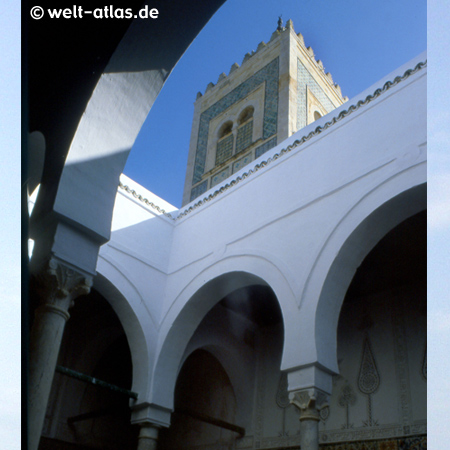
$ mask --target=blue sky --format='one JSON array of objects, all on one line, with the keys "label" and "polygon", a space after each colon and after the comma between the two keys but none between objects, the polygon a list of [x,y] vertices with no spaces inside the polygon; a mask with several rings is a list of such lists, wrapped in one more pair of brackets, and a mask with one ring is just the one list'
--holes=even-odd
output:
[{"label": "blue sky", "polygon": [[[227,72],[234,62],[240,63],[245,53],[254,49],[261,40],[267,41],[275,28],[278,15],[282,14],[284,19],[292,18],[296,30],[302,32],[306,41],[341,86],[345,95],[352,97],[425,49],[425,0],[360,1],[346,0],[338,2],[323,0],[294,1],[272,0],[228,0],[189,49],[174,71],[157,101],[131,155],[126,173],[146,187],[176,205],[180,204],[195,94],[211,81],[216,82],[220,72]],[[448,349],[450,345],[450,233],[450,154],[449,150],[450,96],[448,77],[450,66],[448,51],[450,44],[450,10],[445,0],[429,0],[428,24],[429,30],[428,72],[429,86],[429,133],[428,140],[429,162],[429,217],[428,226],[429,281],[428,340],[429,376],[429,444],[432,449],[447,448],[450,436],[447,420],[450,414],[450,404],[447,399],[450,388]],[[0,371],[2,375],[2,399],[0,403],[0,441],[3,448],[20,449],[20,207],[20,1],[2,0],[3,13],[0,17],[0,166],[2,170],[0,203],[2,231],[0,239],[1,298],[0,303]]]},{"label": "blue sky", "polygon": [[347,0],[342,1],[316,0],[228,0],[204,28],[174,69],[152,109],[131,152],[124,173],[174,206],[180,207],[184,182],[193,113],[193,104],[198,91],[204,92],[209,81],[215,83],[222,72],[228,74],[232,63],[241,64],[245,54],[255,49],[261,40],[267,43],[277,26],[278,15],[282,15],[284,21],[292,19],[297,33],[301,31],[307,46],[311,46],[315,53],[342,89],[343,95],[352,98],[404,63],[426,50],[426,0],[377,0],[373,1]]}]

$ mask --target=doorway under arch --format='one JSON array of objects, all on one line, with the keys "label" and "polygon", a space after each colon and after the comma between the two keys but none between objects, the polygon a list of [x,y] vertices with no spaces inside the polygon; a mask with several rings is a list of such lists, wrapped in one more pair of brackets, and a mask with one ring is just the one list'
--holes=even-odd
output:
[{"label": "doorway under arch", "polygon": [[[217,425],[221,423],[235,424],[237,402],[233,387],[225,370],[218,360],[209,352],[199,348],[187,358],[178,376],[175,392],[175,407],[170,428],[161,430],[159,445],[160,450],[172,450],[189,448],[219,442],[223,445],[232,444],[236,435],[233,431]],[[215,420],[216,424],[211,423]]]},{"label": "doorway under arch", "polygon": [[[194,448],[232,448],[243,438],[252,439],[261,424],[255,422],[256,412],[261,411],[262,405],[259,396],[264,383],[272,386],[275,399],[280,369],[284,338],[284,330],[281,309],[273,291],[268,285],[249,285],[233,290],[212,307],[199,324],[186,346],[177,378],[174,399],[174,412],[172,416],[170,428],[161,431],[161,449]],[[266,371],[270,373],[270,382],[265,379]]]},{"label": "doorway under arch", "polygon": [[133,370],[129,345],[123,328],[118,317],[106,299],[97,291],[93,289],[89,295],[77,299],[74,306],[70,311],[71,317],[65,329],[58,361],[57,371],[55,373],[39,450],[83,450],[87,449],[134,450],[137,446],[137,429],[130,424],[131,413],[128,395],[100,386],[98,382],[94,384],[61,372],[60,368],[68,369],[104,382],[127,391],[131,390]]},{"label": "doorway under arch", "polygon": [[[326,420],[321,421],[320,436],[323,443],[376,440],[390,442],[391,448],[408,448],[413,441],[418,448],[426,448],[426,219],[426,210],[403,221],[384,236],[365,258],[357,270],[347,291],[341,310],[337,333],[337,354],[340,374],[334,377],[332,394]],[[349,448],[349,444],[342,444],[344,449]]]}]

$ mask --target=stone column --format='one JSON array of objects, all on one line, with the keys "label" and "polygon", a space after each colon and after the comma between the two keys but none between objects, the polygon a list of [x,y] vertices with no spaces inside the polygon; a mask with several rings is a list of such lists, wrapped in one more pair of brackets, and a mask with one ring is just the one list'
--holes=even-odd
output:
[{"label": "stone column", "polygon": [[37,450],[44,422],[47,406],[65,324],[70,316],[68,311],[76,297],[89,293],[92,285],[92,277],[81,274],[65,265],[53,257],[49,262],[49,268],[42,277],[45,299],[37,309],[30,336],[29,359],[28,412],[28,435],[29,443],[28,450]]},{"label": "stone column", "polygon": [[138,445],[137,450],[157,450],[157,441],[159,429],[155,424],[148,422],[139,423],[140,427],[140,431],[138,439]]},{"label": "stone column", "polygon": [[300,411],[300,446],[301,450],[319,450],[319,432],[318,427],[320,419],[320,410],[328,406],[327,395],[318,389],[313,388],[292,392],[289,394],[290,402]]}]

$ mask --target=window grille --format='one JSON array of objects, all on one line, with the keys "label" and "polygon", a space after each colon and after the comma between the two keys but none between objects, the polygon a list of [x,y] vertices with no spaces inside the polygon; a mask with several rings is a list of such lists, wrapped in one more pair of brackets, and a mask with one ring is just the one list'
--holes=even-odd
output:
[{"label": "window grille", "polygon": [[233,134],[229,134],[219,140],[217,144],[216,159],[216,166],[228,160],[232,156],[233,152],[233,142],[234,138]]},{"label": "window grille", "polygon": [[239,127],[237,131],[236,146],[236,153],[237,153],[247,148],[252,144],[253,124],[253,118]]}]

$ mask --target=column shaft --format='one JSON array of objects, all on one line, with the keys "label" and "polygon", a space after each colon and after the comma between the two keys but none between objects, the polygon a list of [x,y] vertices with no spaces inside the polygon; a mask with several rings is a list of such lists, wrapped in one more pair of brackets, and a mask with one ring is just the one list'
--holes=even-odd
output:
[{"label": "column shaft", "polygon": [[55,369],[56,365],[65,324],[69,317],[68,311],[70,303],[70,299],[66,298],[56,304],[46,304],[38,308],[31,332],[29,372],[29,385],[28,402],[29,408],[28,415],[29,419],[28,424],[29,450],[37,450],[43,425]]},{"label": "column shaft", "polygon": [[140,433],[139,433],[137,450],[156,450],[157,448],[158,428],[152,424],[148,423],[143,423],[145,424],[141,424]]},{"label": "column shaft", "polygon": [[79,296],[88,294],[92,285],[92,278],[73,269],[55,258],[51,258],[48,264],[48,269],[40,276],[45,294],[43,304],[38,307],[31,332],[30,338],[28,400],[28,450],[37,450],[44,422],[49,397],[65,325],[70,316],[68,311],[74,299]]},{"label": "column shaft", "polygon": [[307,389],[293,392],[290,393],[290,401],[298,410],[300,414],[300,438],[301,450],[319,450],[319,432],[320,410],[328,406],[327,395],[319,390],[314,388]]},{"label": "column shaft", "polygon": [[306,419],[304,420],[300,420],[300,444],[302,450],[319,450],[319,442],[318,427],[319,421],[310,419]]}]

